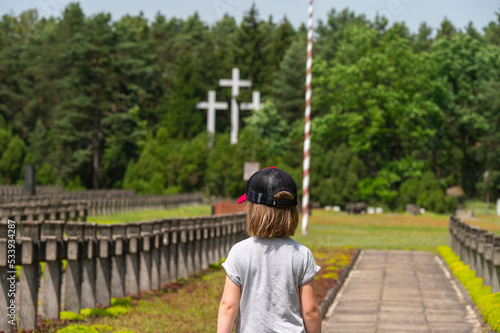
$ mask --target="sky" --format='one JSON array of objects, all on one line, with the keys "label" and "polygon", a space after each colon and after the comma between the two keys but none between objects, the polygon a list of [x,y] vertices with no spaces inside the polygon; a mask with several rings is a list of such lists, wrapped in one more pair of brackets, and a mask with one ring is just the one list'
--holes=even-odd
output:
[{"label": "sky", "polygon": [[[481,29],[491,21],[498,21],[495,13],[500,11],[500,0],[343,0],[332,1],[320,0],[314,0],[314,22],[320,19],[325,21],[328,12],[333,8],[339,11],[347,7],[359,14],[364,13],[370,20],[378,13],[387,17],[390,23],[404,21],[412,32],[416,32],[421,22],[425,22],[433,28],[438,28],[445,16],[458,28],[464,28],[471,20],[477,29]],[[306,23],[308,0],[180,0],[143,0],[139,1],[121,0],[83,0],[79,2],[87,16],[105,11],[111,13],[114,21],[126,14],[137,15],[141,10],[146,17],[152,20],[158,11],[168,18],[177,17],[185,19],[197,11],[203,21],[211,25],[223,17],[224,13],[228,13],[239,22],[254,1],[262,19],[267,19],[271,14],[275,22],[279,22],[285,15],[297,28],[301,23]],[[60,16],[65,6],[72,1],[68,0],[0,0],[0,15],[8,14],[17,15],[23,11],[29,9],[36,8],[41,16]]]}]

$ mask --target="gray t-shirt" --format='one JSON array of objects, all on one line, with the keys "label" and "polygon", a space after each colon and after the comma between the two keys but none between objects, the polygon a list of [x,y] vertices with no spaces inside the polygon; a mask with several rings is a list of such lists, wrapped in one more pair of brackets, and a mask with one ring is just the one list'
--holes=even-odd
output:
[{"label": "gray t-shirt", "polygon": [[311,251],[306,247],[289,238],[275,238],[251,237],[234,245],[228,255],[226,261],[222,264],[228,276],[241,290],[240,306],[237,321],[236,332],[261,332],[306,332],[300,310],[298,287],[312,280],[321,268],[316,264]]}]

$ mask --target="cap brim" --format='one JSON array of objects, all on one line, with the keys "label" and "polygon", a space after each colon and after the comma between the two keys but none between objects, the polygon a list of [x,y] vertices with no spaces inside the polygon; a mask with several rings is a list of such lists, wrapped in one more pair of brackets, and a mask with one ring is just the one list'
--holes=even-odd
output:
[{"label": "cap brim", "polygon": [[246,201],[247,200],[247,196],[248,195],[244,194],[238,199],[238,203],[240,204]]}]

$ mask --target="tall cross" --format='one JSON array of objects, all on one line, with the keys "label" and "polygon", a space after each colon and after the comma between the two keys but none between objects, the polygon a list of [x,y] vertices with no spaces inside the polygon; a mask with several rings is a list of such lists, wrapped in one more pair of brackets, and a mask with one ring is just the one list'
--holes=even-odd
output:
[{"label": "tall cross", "polygon": [[212,142],[211,141],[215,132],[215,116],[216,110],[228,110],[228,102],[216,102],[216,92],[213,90],[208,90],[208,101],[204,101],[196,103],[196,108],[201,109],[207,109],[207,131],[211,137],[209,145],[212,146]]},{"label": "tall cross", "polygon": [[232,75],[231,79],[220,79],[218,84],[222,87],[231,87],[231,93],[232,97],[231,102],[231,144],[234,144],[238,142],[239,111],[237,101],[236,103],[236,98],[239,94],[239,87],[251,87],[251,81],[247,80],[240,80],[240,73],[239,68],[232,68]]},{"label": "tall cross", "polygon": [[260,92],[258,91],[253,91],[252,94],[252,102],[250,103],[241,103],[241,110],[258,110],[262,109],[263,105],[263,104],[260,103]]}]

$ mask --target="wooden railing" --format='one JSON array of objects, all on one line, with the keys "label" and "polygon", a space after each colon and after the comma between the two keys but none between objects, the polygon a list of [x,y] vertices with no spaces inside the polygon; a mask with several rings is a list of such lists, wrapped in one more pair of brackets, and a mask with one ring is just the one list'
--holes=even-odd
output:
[{"label": "wooden railing", "polygon": [[[121,298],[127,295],[137,295],[141,292],[158,289],[164,284],[192,275],[208,268],[210,263],[218,262],[226,256],[232,245],[246,237],[246,213],[176,219],[165,219],[134,223],[99,224],[82,222],[44,221],[0,222],[0,319],[0,331],[10,332],[12,326],[6,321],[14,304],[20,329],[36,329],[39,299],[44,301],[39,314],[48,319],[58,318],[62,310],[78,313],[81,309],[99,306],[109,307],[111,297]],[[21,268],[18,283],[11,284],[9,277],[15,276],[14,267],[10,265],[12,257]],[[14,246],[9,248],[11,242],[12,229],[16,231]],[[40,272],[40,263],[44,263],[43,279]],[[67,263],[63,273],[63,261]],[[16,289],[14,298],[11,288]]]}]

